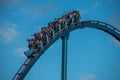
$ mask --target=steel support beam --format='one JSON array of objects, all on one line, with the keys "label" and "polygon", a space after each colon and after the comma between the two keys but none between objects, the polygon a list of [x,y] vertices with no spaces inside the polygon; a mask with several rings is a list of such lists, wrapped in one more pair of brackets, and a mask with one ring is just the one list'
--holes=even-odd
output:
[{"label": "steel support beam", "polygon": [[68,36],[63,36],[62,39],[62,65],[61,76],[61,80],[67,80],[67,44]]}]

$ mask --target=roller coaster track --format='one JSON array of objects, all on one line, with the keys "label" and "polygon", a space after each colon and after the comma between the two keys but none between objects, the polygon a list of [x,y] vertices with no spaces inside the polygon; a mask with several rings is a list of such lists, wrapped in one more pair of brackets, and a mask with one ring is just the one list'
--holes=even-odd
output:
[{"label": "roller coaster track", "polygon": [[77,29],[80,29],[88,27],[89,28],[94,28],[104,31],[108,33],[118,40],[119,42],[120,40],[120,30],[119,30],[116,28],[106,23],[98,21],[92,20],[88,20],[90,21],[83,21],[80,23],[74,26],[69,27],[68,25],[69,28],[67,29],[62,30],[62,32],[58,34],[55,34],[55,37],[51,40],[47,46],[46,45],[42,51],[38,51],[37,54],[37,56],[29,58],[27,58],[18,71],[13,78],[13,80],[23,80],[24,78],[35,63],[44,52],[56,41],[60,38],[66,36],[67,34],[68,36],[70,32]]}]

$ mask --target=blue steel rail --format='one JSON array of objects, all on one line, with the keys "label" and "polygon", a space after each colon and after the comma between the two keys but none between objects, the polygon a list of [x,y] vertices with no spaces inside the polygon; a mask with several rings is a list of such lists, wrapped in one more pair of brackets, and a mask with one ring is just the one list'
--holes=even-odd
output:
[{"label": "blue steel rail", "polygon": [[60,38],[66,35],[69,35],[70,32],[77,29],[80,29],[88,27],[89,28],[95,28],[106,32],[111,35],[119,41],[120,41],[120,30],[119,30],[116,28],[106,23],[98,21],[92,20],[88,20],[90,21],[84,21],[79,24],[78,24],[74,26],[69,27],[68,25],[69,28],[67,29],[63,29],[61,33],[57,34],[55,34],[55,35],[51,41],[49,41],[49,44],[45,46],[43,50],[38,52],[37,51],[37,56],[32,57],[27,59],[26,60],[22,65],[15,75],[12,80],[23,80],[24,78],[35,63],[44,52],[56,41]]}]

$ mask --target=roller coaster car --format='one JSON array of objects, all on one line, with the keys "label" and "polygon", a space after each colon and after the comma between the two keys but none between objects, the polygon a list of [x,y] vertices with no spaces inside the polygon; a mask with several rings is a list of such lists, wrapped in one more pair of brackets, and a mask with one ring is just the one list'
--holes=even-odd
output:
[{"label": "roller coaster car", "polygon": [[33,55],[37,53],[37,49],[32,49],[28,50],[24,52],[25,56],[27,56],[29,58],[33,56]]}]

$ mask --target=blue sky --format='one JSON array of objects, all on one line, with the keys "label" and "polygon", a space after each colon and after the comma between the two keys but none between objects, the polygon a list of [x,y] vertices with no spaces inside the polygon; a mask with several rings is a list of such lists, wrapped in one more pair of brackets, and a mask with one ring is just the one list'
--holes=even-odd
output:
[{"label": "blue sky", "polygon": [[[35,32],[40,31],[40,28],[46,26],[48,22],[52,21],[68,11],[76,9],[80,11],[81,17],[81,21],[88,20],[97,20],[105,22],[114,26],[119,29],[120,29],[120,1],[118,0],[83,0],[85,1],[79,0],[45,0],[1,0],[0,3],[0,52],[0,80],[11,80],[14,75],[26,58],[23,53],[24,51],[28,49],[26,39],[33,37],[30,35]],[[120,43],[110,35],[102,31],[94,29],[86,28],[85,29],[81,29],[71,32],[70,35],[68,43],[68,70],[67,79],[70,80],[120,80]],[[58,41],[54,43],[36,63],[32,68],[25,78],[25,80],[61,80],[61,39],[58,40]]]}]

